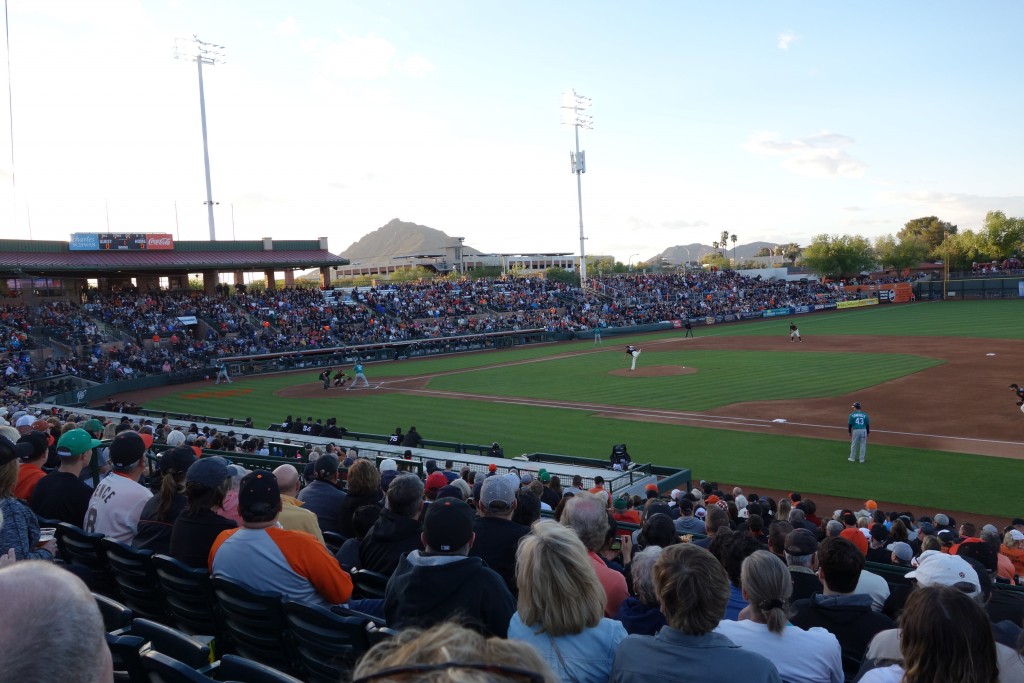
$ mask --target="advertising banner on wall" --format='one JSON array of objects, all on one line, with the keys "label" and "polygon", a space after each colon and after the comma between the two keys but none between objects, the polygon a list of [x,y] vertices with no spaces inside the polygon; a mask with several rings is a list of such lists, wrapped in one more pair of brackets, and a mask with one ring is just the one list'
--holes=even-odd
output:
[{"label": "advertising banner on wall", "polygon": [[864,295],[873,295],[884,303],[901,303],[911,301],[913,289],[910,283],[901,282],[899,283],[890,283],[882,284],[868,283],[860,285],[847,285],[843,287],[846,292]]},{"label": "advertising banner on wall", "polygon": [[73,233],[69,241],[69,251],[95,251],[99,250],[99,235],[95,233]]},{"label": "advertising banner on wall", "polygon": [[139,233],[125,234],[103,233],[73,233],[69,242],[69,251],[113,251],[172,250],[174,246],[172,235],[165,233]]}]

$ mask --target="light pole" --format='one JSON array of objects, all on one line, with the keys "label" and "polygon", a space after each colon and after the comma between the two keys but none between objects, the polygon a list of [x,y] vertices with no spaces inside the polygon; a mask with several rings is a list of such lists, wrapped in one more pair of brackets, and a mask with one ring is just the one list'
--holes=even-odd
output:
[{"label": "light pole", "polygon": [[590,98],[580,95],[573,89],[564,94],[562,108],[565,116],[563,123],[574,126],[575,132],[575,153],[570,152],[571,164],[571,171],[577,175],[580,240],[580,277],[581,289],[586,289],[586,276],[585,243],[582,203],[581,175],[586,172],[585,153],[580,150],[579,143],[579,131],[581,127],[592,131],[592,117],[584,111],[592,105]]},{"label": "light pole", "polygon": [[628,260],[627,267],[630,272],[632,272],[632,260],[634,256],[638,256],[640,254],[632,254],[629,258]]},{"label": "light pole", "polygon": [[215,65],[224,61],[224,47],[199,40],[194,34],[192,39],[176,39],[174,57],[178,59],[196,62],[198,71],[199,92],[206,186],[209,229],[211,242],[216,240],[212,193],[211,177],[208,147],[203,76],[203,64]]}]

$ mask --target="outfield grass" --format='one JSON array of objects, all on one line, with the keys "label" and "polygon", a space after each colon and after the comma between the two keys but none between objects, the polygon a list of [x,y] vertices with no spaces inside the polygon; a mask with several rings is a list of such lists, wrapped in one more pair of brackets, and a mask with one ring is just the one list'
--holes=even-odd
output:
[{"label": "outfield grass", "polygon": [[[299,383],[315,383],[317,370],[247,379],[228,387],[203,386],[203,398],[186,399],[195,387],[144,403],[149,408],[220,416],[253,417],[258,426],[280,421],[287,414],[337,419],[352,430],[383,433],[414,424],[426,438],[477,443],[501,442],[507,453],[547,452],[606,458],[612,444],[626,441],[636,459],[691,468],[697,477],[764,487],[905,502],[909,505],[965,509],[991,515],[1016,516],[1021,512],[1015,487],[993,486],[993,482],[1018,480],[1021,464],[1014,460],[871,444],[866,466],[847,463],[848,446],[843,442],[601,418],[586,410],[560,409],[394,394],[326,392],[325,398],[287,400],[271,397],[273,391]],[[617,346],[629,342],[681,336],[676,332],[606,338],[607,353],[586,354],[497,369],[486,369],[431,379],[431,387],[512,395],[534,395],[565,400],[695,410],[738,401],[791,397],[836,395],[928,367],[937,361],[908,355],[871,355],[869,364],[858,354],[688,351],[667,352],[645,351],[641,363],[694,365],[700,368],[698,374],[665,378],[608,378],[606,370],[626,366]],[[912,336],[965,336],[1024,339],[1024,301],[919,304],[796,317],[804,335],[890,334]],[[517,361],[529,361],[594,347],[585,341],[367,366],[369,378],[434,374]],[[785,334],[791,317],[760,322],[699,328],[697,334]],[[820,381],[817,360],[831,366],[846,359],[859,360],[858,371],[878,372],[862,382],[854,372]],[[220,397],[218,393],[251,388],[250,394]],[[678,396],[668,389],[669,385],[689,388]],[[822,385],[833,387],[820,394]]]}]

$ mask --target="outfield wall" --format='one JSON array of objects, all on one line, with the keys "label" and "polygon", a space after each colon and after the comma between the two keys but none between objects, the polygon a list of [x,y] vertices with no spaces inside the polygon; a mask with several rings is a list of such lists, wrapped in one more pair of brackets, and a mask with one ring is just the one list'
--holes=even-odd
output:
[{"label": "outfield wall", "polygon": [[1018,299],[1024,297],[1024,278],[1018,276],[1006,278],[962,279],[944,281],[921,281],[914,284],[918,300],[940,300],[944,299],[961,300],[996,299]]}]

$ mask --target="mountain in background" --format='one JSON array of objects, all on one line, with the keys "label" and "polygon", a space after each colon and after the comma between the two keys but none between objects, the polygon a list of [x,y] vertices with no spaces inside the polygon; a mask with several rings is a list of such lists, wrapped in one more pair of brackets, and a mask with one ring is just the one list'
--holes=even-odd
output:
[{"label": "mountain in background", "polygon": [[[448,235],[442,231],[395,218],[383,226],[365,235],[339,254],[353,262],[380,259],[389,259],[394,256],[433,252],[437,252],[454,243],[456,238]],[[478,250],[465,245],[463,253],[471,255],[481,254]]]},{"label": "mountain in background", "polygon": [[[646,260],[645,263],[653,263],[662,258],[674,265],[681,264],[688,260],[699,262],[702,255],[716,251],[712,246],[696,243],[672,246]],[[752,242],[752,243],[736,245],[736,258],[740,261],[752,258],[763,248],[774,248],[778,243],[764,242]],[[733,248],[731,243],[723,250],[727,258],[733,258]]]}]

